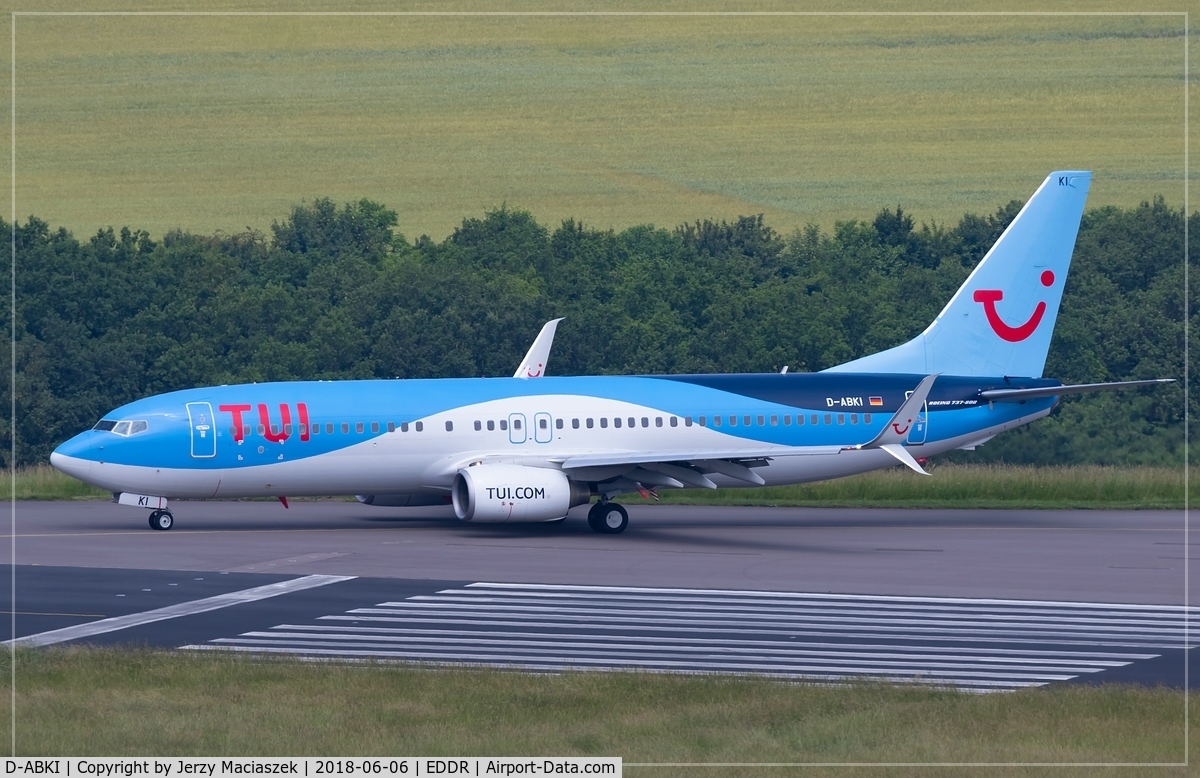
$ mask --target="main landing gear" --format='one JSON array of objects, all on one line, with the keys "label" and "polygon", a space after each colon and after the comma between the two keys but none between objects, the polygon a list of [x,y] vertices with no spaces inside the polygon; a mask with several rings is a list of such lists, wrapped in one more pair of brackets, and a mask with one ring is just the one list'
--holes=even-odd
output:
[{"label": "main landing gear", "polygon": [[623,532],[628,524],[628,513],[622,505],[605,501],[596,503],[588,512],[588,524],[594,532],[605,534],[617,534]]},{"label": "main landing gear", "polygon": [[149,524],[152,529],[163,531],[170,530],[173,526],[174,521],[173,516],[169,510],[154,510],[149,517]]}]

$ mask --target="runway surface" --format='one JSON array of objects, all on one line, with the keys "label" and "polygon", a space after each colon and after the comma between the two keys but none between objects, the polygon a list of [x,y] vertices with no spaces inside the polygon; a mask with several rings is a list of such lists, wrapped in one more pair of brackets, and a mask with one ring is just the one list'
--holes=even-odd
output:
[{"label": "runway surface", "polygon": [[192,650],[231,650],[408,661],[465,662],[549,670],[578,668],[760,673],[791,678],[830,679],[867,676],[993,690],[1048,683],[1121,681],[1182,686],[1195,641],[1184,633],[1183,512],[945,511],[632,507],[630,529],[620,537],[595,535],[574,515],[561,525],[472,526],[432,510],[374,509],[347,502],[295,502],[288,511],[273,503],[178,503],[172,532],[151,532],[141,511],[99,502],[20,503],[16,514],[17,637],[46,636],[45,642],[139,643]]},{"label": "runway surface", "polygon": [[1196,638],[1185,634],[1182,608],[1162,606],[952,598],[924,598],[748,591],[418,581],[313,575],[293,577],[257,574],[182,575],[168,572],[83,568],[30,567],[18,569],[17,642],[34,647],[72,642],[138,644],[192,651],[220,650],[314,658],[472,664],[542,671],[632,669],[668,672],[754,674],[822,682],[871,677],[895,682],[952,685],[969,691],[1000,691],[1059,682],[1120,681],[1181,686]]}]

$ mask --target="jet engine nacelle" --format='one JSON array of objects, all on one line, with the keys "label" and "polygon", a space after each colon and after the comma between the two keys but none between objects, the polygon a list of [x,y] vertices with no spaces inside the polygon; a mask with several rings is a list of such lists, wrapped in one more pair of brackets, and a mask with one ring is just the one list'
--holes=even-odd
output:
[{"label": "jet engine nacelle", "polygon": [[551,521],[563,518],[571,507],[587,503],[591,495],[588,485],[570,481],[563,472],[553,469],[503,464],[489,464],[464,468],[456,474],[452,489],[452,501],[456,515],[461,520],[479,522],[527,522]]}]

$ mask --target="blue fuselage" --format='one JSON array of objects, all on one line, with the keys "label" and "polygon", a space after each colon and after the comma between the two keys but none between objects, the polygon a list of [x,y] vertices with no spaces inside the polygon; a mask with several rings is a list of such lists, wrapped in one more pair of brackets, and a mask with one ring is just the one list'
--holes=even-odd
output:
[{"label": "blue fuselage", "polygon": [[[766,461],[756,470],[768,484],[819,480],[895,464],[885,453],[849,450],[877,436],[923,376],[903,374],[816,373],[665,376],[548,377],[536,379],[459,379],[265,383],[190,389],[142,399],[116,409],[98,425],[61,445],[53,456],[55,466],[109,491],[180,497],[349,494],[444,494],[458,468],[474,462],[509,462],[542,467],[570,467],[572,460],[653,452],[660,461],[739,457]],[[906,446],[918,457],[966,446],[1048,413],[1057,398],[991,404],[978,398],[980,390],[1058,386],[1056,380],[941,376],[936,380],[921,416],[907,433]],[[580,479],[605,474],[580,471]],[[721,485],[747,485],[726,479]]]}]

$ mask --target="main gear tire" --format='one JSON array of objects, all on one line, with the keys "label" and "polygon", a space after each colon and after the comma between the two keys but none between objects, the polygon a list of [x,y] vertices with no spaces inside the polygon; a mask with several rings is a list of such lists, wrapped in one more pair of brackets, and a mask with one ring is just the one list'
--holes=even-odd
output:
[{"label": "main gear tire", "polygon": [[600,502],[591,508],[588,515],[588,522],[591,529],[599,534],[618,534],[624,531],[628,524],[628,513],[622,505],[610,502]]}]

